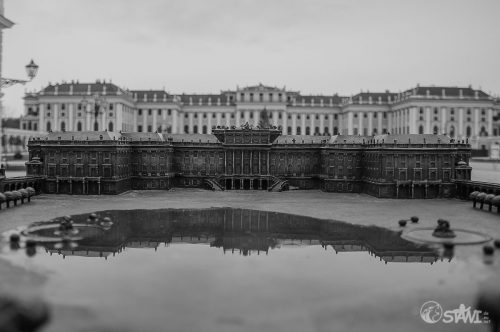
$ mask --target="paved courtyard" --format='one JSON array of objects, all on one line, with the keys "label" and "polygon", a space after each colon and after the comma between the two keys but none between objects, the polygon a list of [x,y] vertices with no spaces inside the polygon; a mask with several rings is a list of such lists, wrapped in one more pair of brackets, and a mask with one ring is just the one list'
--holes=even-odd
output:
[{"label": "paved courtyard", "polygon": [[[233,207],[289,213],[320,218],[340,220],[363,225],[376,225],[399,231],[397,220],[415,215],[419,216],[421,220],[418,226],[434,226],[438,218],[447,218],[453,227],[462,228],[484,232],[496,238],[500,238],[500,215],[486,211],[474,210],[470,202],[453,199],[418,200],[401,200],[379,199],[362,194],[337,194],[318,191],[292,191],[280,193],[249,191],[217,192],[192,189],[176,189],[169,191],[134,191],[116,196],[86,196],[44,195],[38,196],[29,204],[1,211],[0,233],[37,221],[47,220],[59,216],[112,209],[139,209]],[[343,310],[330,308],[331,312],[324,311],[321,315],[325,316],[318,331],[328,331],[335,327],[354,327],[360,330],[384,331],[391,328],[410,331],[420,331],[423,325],[409,325],[407,320],[397,318],[399,312],[402,316],[419,309],[409,307],[406,300],[408,296],[424,300],[430,298],[443,287],[452,287],[453,283],[446,283],[446,275],[443,280],[424,291],[404,285],[404,298],[380,289],[379,295],[368,298],[359,297],[349,298]],[[462,278],[471,278],[471,289],[464,290],[456,289],[448,295],[448,300],[458,304],[464,298],[470,299],[474,297],[479,288],[494,284],[498,285],[500,272],[500,255],[497,254],[492,265],[483,264],[482,246],[462,246],[455,250],[454,259],[460,262]],[[0,291],[8,292],[14,289],[17,295],[27,295],[40,294],[43,285],[51,276],[43,271],[33,271],[22,266],[18,266],[0,257],[0,270],[2,274],[0,281]],[[87,331],[84,327],[87,313],[69,308],[59,307],[55,309],[60,319],[56,330],[64,331],[69,326],[81,324],[81,331]],[[356,317],[355,311],[361,309],[372,314]],[[468,331],[467,325],[450,329]],[[480,326],[478,331],[487,331],[487,326]],[[449,270],[447,274],[453,275],[456,271]],[[393,316],[390,321],[387,316],[390,312]],[[414,225],[409,225],[404,229],[411,229]],[[384,309],[385,305],[392,310]],[[394,307],[399,308],[394,313]]]}]

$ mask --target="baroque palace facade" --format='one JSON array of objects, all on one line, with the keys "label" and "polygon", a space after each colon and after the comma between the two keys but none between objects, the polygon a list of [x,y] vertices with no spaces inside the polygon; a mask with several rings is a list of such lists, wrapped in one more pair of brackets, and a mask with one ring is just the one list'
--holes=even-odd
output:
[{"label": "baroque palace facade", "polygon": [[247,189],[277,191],[286,190],[292,187],[303,189],[321,188],[326,191],[359,193],[364,192],[377,197],[412,198],[429,198],[453,195],[455,188],[454,180],[470,180],[471,170],[469,165],[470,147],[467,140],[457,140],[444,135],[430,134],[384,134],[372,136],[348,135],[283,135],[278,127],[269,125],[266,111],[261,111],[261,126],[253,127],[247,123],[240,127],[219,126],[212,129],[212,134],[180,134],[133,132],[93,131],[52,131],[44,137],[32,138],[29,142],[29,160],[26,164],[28,175],[40,180],[40,190],[47,193],[86,194],[115,194],[134,189],[168,189],[174,186],[185,187],[204,187],[216,190]]},{"label": "baroque palace facade", "polygon": [[[125,90],[110,82],[81,83],[73,81],[49,85],[38,92],[25,94],[25,114],[21,120],[21,129],[43,132],[56,131],[94,131],[155,132],[171,134],[212,134],[213,128],[219,126],[238,127],[246,123],[257,126],[264,109],[272,125],[282,128],[283,134],[294,135],[357,135],[368,136],[386,134],[444,134],[456,139],[471,138],[500,135],[500,100],[472,87],[448,87],[418,86],[400,93],[384,92],[380,93],[364,92],[348,97],[336,95],[307,95],[281,88],[258,85],[212,94],[172,94],[162,90]],[[99,108],[95,107],[95,100],[100,101]]]}]

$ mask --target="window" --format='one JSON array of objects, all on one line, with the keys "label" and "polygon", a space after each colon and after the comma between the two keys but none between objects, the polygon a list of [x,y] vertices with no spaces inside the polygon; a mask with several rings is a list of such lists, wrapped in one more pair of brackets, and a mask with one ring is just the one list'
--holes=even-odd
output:
[{"label": "window", "polygon": [[193,128],[193,133],[198,133],[198,127],[196,124]]},{"label": "window", "polygon": [[205,112],[203,115],[203,118],[207,118],[207,114]]},{"label": "window", "polygon": [[109,110],[113,111],[112,110],[114,109],[114,105],[115,104],[111,103],[109,105]]},{"label": "window", "polygon": [[148,111],[148,115],[151,116],[152,115],[152,111],[150,108]]},{"label": "window", "polygon": [[61,110],[65,110],[66,107],[64,103],[62,104],[61,105]]},{"label": "window", "polygon": [[51,131],[51,123],[49,120],[46,124],[46,131],[49,132]]},{"label": "window", "polygon": [[337,120],[338,119],[338,115],[336,114],[334,114],[334,120]]},{"label": "window", "polygon": [[433,131],[434,134],[438,134],[439,130],[437,126],[434,126]]},{"label": "window", "polygon": [[310,127],[306,127],[305,135],[306,133],[306,135],[310,135]]},{"label": "window", "polygon": [[109,114],[109,117],[113,117],[113,113],[111,111]]},{"label": "window", "polygon": [[254,100],[254,98],[252,97],[254,97],[253,93],[250,93],[250,102],[253,102]]},{"label": "window", "polygon": [[296,129],[296,133],[297,135],[301,135],[301,127],[297,127]]},{"label": "window", "polygon": [[35,131],[39,130],[37,128],[37,123],[33,123],[33,130]]},{"label": "window", "polygon": [[108,125],[108,131],[113,132],[114,130],[114,126],[112,121],[110,121]]},{"label": "window", "polygon": [[82,123],[79,121],[77,124],[77,131],[82,131]]},{"label": "window", "polygon": [[162,110],[160,109],[158,109],[158,115],[161,116],[162,114]]},{"label": "window", "polygon": [[148,125],[147,130],[148,132],[152,132],[152,126],[150,125]]},{"label": "window", "polygon": [[189,129],[188,125],[185,125],[184,128],[184,133],[187,133],[185,134],[189,133]]},{"label": "window", "polygon": [[142,109],[139,109],[138,111],[138,115],[142,115]]},{"label": "window", "polygon": [[262,102],[263,102],[263,93],[260,93],[259,96],[259,101]]},{"label": "window", "polygon": [[202,132],[203,134],[207,134],[207,127],[205,124],[202,128]]},{"label": "window", "polygon": [[51,104],[47,104],[47,110],[51,110]]},{"label": "window", "polygon": [[171,109],[168,109],[167,111],[167,115],[170,116],[171,114]]},{"label": "window", "polygon": [[138,124],[137,129],[138,132],[142,132],[143,131],[142,126],[143,125],[139,125]]},{"label": "window", "polygon": [[194,113],[194,118],[198,118],[198,113]]},{"label": "window", "polygon": [[357,118],[358,116],[358,114],[356,112],[354,115],[354,118]]},{"label": "window", "polygon": [[449,135],[450,137],[454,137],[455,135],[455,128],[454,126],[450,126],[450,131]]},{"label": "window", "polygon": [[290,135],[292,134],[292,129],[289,125],[287,128],[287,134]]},{"label": "window", "polygon": [[434,109],[434,114],[438,114],[438,109],[436,106]]},{"label": "window", "polygon": [[282,94],[280,93],[279,92],[278,97],[279,102],[282,102]]},{"label": "window", "polygon": [[65,126],[66,128],[65,123],[63,120],[61,123],[61,131],[65,131],[66,130]]},{"label": "window", "polygon": [[424,134],[424,128],[421,124],[419,127],[419,134]]},{"label": "window", "polygon": [[82,104],[79,103],[77,107],[78,110],[82,110]]},{"label": "window", "polygon": [[469,126],[467,126],[466,131],[466,135],[467,137],[471,137],[471,127]]},{"label": "window", "polygon": [[338,135],[338,127],[334,127],[333,132],[334,135]]}]

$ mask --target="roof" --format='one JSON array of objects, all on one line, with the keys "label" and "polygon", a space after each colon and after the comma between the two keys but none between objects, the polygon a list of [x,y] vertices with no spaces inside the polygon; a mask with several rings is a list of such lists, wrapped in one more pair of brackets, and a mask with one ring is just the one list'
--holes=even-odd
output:
[{"label": "roof", "polygon": [[250,92],[256,91],[260,92],[269,91],[281,92],[285,92],[285,89],[283,88],[274,87],[270,86],[264,85],[261,83],[260,83],[257,85],[249,86],[238,89],[238,91],[252,91]]},{"label": "roof", "polygon": [[91,141],[104,140],[117,140],[121,138],[122,134],[118,132],[100,131],[90,131],[86,132],[72,131],[56,131],[48,133],[45,137],[44,135],[41,139],[56,140],[87,140]]},{"label": "roof", "polygon": [[386,91],[381,93],[379,92],[371,93],[373,92],[365,92],[359,93],[355,95],[351,98],[354,103],[364,102],[362,103],[368,103],[371,96],[372,102],[373,103],[378,103],[379,101],[379,97],[382,103],[387,103],[390,101],[394,100],[394,98],[397,94]]},{"label": "roof", "polygon": [[203,143],[219,143],[219,141],[216,137],[216,136],[209,134],[164,134],[165,139],[166,138],[172,138],[173,142],[195,142],[197,143],[201,141]]},{"label": "roof", "polygon": [[193,105],[199,105],[201,100],[201,104],[206,105],[210,102],[213,105],[217,105],[218,100],[220,100],[221,105],[225,104],[230,100],[228,95],[218,94],[181,94],[183,95],[179,95],[183,104],[188,105],[189,105],[191,100]]},{"label": "roof", "polygon": [[399,144],[406,144],[410,142],[413,144],[431,144],[446,143],[446,144],[451,142],[451,138],[445,135],[425,134],[411,134],[391,135],[386,134],[382,135],[378,135],[371,137],[376,141],[380,142],[384,141],[384,143],[393,144],[396,139]]},{"label": "roof", "polygon": [[110,95],[118,95],[125,94],[126,92],[113,83],[96,81],[98,82],[92,83],[85,83],[73,82],[58,84],[51,84],[40,91],[44,94],[55,95],[57,90],[57,95],[69,95],[71,91],[72,95],[88,95],[90,90],[90,94],[94,94],[96,93]]},{"label": "roof", "polygon": [[164,139],[162,135],[158,133],[152,132],[122,132],[122,136],[127,139],[133,141],[164,141]]},{"label": "roof", "polygon": [[139,102],[160,102],[167,101],[172,102],[174,97],[174,96],[170,94],[163,90],[132,90],[130,91],[132,94],[133,98]]},{"label": "roof", "polygon": [[295,138],[295,143],[298,144],[324,144],[324,141],[328,141],[330,138],[330,136],[319,136],[299,135],[280,135],[274,142],[274,144],[286,144],[284,143],[292,144],[292,143]]},{"label": "roof", "polygon": [[334,135],[333,137],[332,135],[328,143],[331,144],[362,144],[367,141],[368,141],[369,138],[365,136],[353,135]]},{"label": "roof", "polygon": [[433,86],[418,86],[414,88],[406,91],[414,95],[427,96],[427,91],[431,97],[432,96],[442,97],[444,92],[444,97],[460,97],[460,91],[462,92],[462,96],[468,98],[474,98],[477,92],[479,98],[487,98],[490,96],[481,90],[476,90],[471,87],[455,87]]}]

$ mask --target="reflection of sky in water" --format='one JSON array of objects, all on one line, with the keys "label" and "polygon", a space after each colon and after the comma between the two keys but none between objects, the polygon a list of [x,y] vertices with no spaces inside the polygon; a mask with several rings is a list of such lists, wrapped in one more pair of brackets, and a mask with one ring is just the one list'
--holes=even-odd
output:
[{"label": "reflection of sky in water", "polygon": [[[362,305],[366,298],[372,299],[402,296],[406,293],[438,287],[443,292],[469,286],[470,281],[464,272],[466,266],[458,261],[439,260],[434,263],[386,263],[379,259],[386,253],[414,254],[421,253],[435,255],[432,251],[400,239],[398,234],[381,228],[356,226],[335,222],[331,224],[306,217],[304,223],[310,223],[311,230],[301,234],[306,240],[299,241],[302,227],[293,216],[278,218],[275,225],[264,231],[250,231],[236,227],[227,219],[221,230],[213,216],[202,213],[194,218],[190,214],[191,226],[167,225],[155,233],[153,227],[140,228],[152,220],[150,215],[142,215],[142,226],[129,214],[127,223],[116,222],[107,238],[90,241],[76,249],[81,255],[85,248],[103,248],[110,251],[116,243],[121,252],[107,258],[65,255],[65,259],[54,250],[54,255],[40,247],[35,258],[25,257],[22,252],[8,255],[11,259],[36,271],[43,271],[50,275],[44,291],[53,303],[90,307],[98,313],[98,321],[105,325],[121,325],[137,331],[164,331],[166,326],[175,331],[220,331],[223,327],[247,330],[308,330],[307,322],[327,307],[331,309]],[[262,241],[276,246],[267,253],[251,249],[251,255],[244,257],[237,246],[251,248],[262,245]],[[152,249],[144,242],[146,236],[166,240],[168,244],[155,242]],[[356,243],[354,247],[348,244],[345,250],[336,252],[331,245],[335,243]],[[411,307],[421,306],[422,298],[407,298]],[[205,237],[191,239],[194,228],[208,237],[208,242]],[[243,220],[243,226],[246,217],[240,213],[238,221]],[[330,243],[326,250],[320,243]],[[204,217],[213,224],[207,227]],[[186,241],[190,243],[180,241],[181,233]],[[230,246],[236,247],[234,255]]]}]

